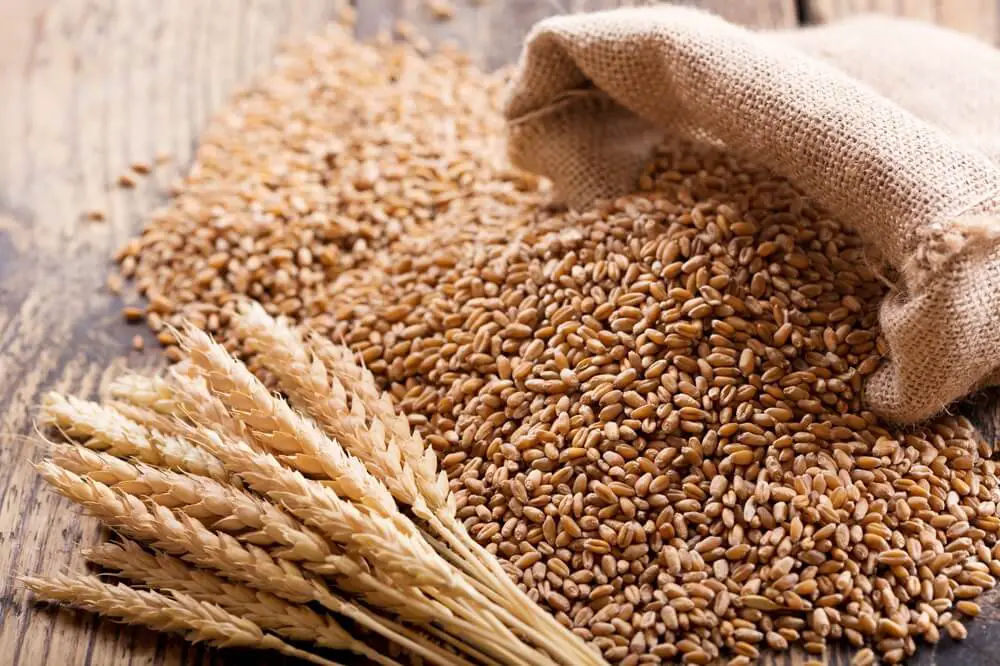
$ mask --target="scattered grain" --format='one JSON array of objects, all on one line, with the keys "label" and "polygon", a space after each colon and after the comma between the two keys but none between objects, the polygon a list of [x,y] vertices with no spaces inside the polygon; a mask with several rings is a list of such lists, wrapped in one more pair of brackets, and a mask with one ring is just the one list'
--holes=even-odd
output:
[{"label": "scattered grain", "polygon": [[426,7],[434,19],[441,21],[446,21],[452,19],[455,14],[455,8],[451,0],[426,0]]}]

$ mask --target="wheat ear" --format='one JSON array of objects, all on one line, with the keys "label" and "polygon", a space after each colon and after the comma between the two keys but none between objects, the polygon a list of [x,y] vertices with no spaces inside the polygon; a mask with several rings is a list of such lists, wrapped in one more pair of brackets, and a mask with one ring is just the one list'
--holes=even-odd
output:
[{"label": "wheat ear", "polygon": [[115,409],[136,422],[168,434],[180,435],[178,424],[186,422],[204,425],[226,432],[232,436],[246,438],[247,434],[242,424],[227,411],[218,398],[209,389],[205,381],[191,366],[189,361],[185,360],[170,368],[165,376],[146,377],[141,375],[129,374],[118,378],[111,384],[112,405]]},{"label": "wheat ear", "polygon": [[[409,538],[409,529],[402,528],[407,518],[399,513],[399,520],[388,519],[376,512],[343,499],[327,486],[284,466],[271,454],[257,452],[240,440],[225,440],[218,433],[202,429],[199,441],[223,461],[228,469],[240,475],[250,488],[287,508],[294,516],[318,530],[331,541],[342,545],[365,559],[365,553],[377,553],[379,567],[397,575],[399,579],[417,587],[434,587],[459,594],[464,588],[456,573],[420,538]],[[409,522],[409,528],[416,532],[415,527]]]},{"label": "wheat ear", "polygon": [[[311,353],[298,332],[267,314],[259,304],[250,304],[236,321],[240,332],[263,366],[277,378],[283,391],[295,405],[312,417],[328,436],[337,440],[351,453],[361,460],[372,475],[383,481],[396,500],[412,507],[415,514],[426,520],[433,520],[438,511],[454,516],[454,502],[450,500],[446,476],[437,476],[434,452],[412,437],[405,419],[397,416],[387,398],[381,395],[372,382],[369,386],[363,373],[341,373],[360,384],[359,393],[349,393],[335,374],[329,373],[320,357]],[[347,350],[327,342],[320,345],[328,359],[338,358],[338,368],[343,371],[346,365],[353,365]],[[476,575],[474,564],[458,557],[452,564]],[[366,411],[368,406],[382,410],[385,420],[373,415],[369,423]],[[397,442],[401,433],[405,434],[407,457]],[[413,457],[414,443],[425,455]],[[418,485],[418,476],[424,482]]]},{"label": "wheat ear", "polygon": [[385,429],[389,438],[399,450],[405,466],[410,468],[424,500],[435,514],[455,514],[454,500],[451,495],[446,474],[438,470],[437,457],[433,449],[425,444],[419,434],[412,430],[405,416],[397,412],[390,398],[378,388],[375,378],[367,368],[356,362],[350,350],[323,337],[314,334],[309,336],[307,348],[323,365],[331,378],[348,389],[361,404],[374,422],[380,422]]},{"label": "wheat ear", "polygon": [[274,558],[261,548],[239,542],[231,536],[210,531],[197,520],[158,505],[147,506],[139,499],[63,469],[51,462],[44,461],[37,465],[38,472],[56,491],[82,505],[89,513],[128,536],[150,544],[154,548],[176,555],[193,564],[218,571],[223,576],[297,603],[315,602],[372,630],[437,663],[454,666],[463,662],[430,642],[417,640],[398,630],[401,625],[389,619],[380,617],[334,594],[317,578],[305,572],[293,562]]},{"label": "wheat ear", "polygon": [[239,332],[262,365],[277,378],[282,390],[295,406],[312,417],[325,433],[362,461],[371,474],[383,481],[396,500],[407,505],[417,504],[422,498],[413,470],[403,458],[403,454],[393,438],[386,436],[385,426],[377,421],[368,426],[364,404],[356,399],[349,402],[348,393],[337,378],[329,375],[321,360],[310,355],[298,333],[286,325],[271,318],[257,303],[245,307],[242,315],[235,320]]},{"label": "wheat ear", "polygon": [[39,423],[42,427],[58,429],[66,436],[91,449],[106,452],[116,457],[131,458],[153,465],[183,470],[195,474],[225,481],[228,475],[219,461],[203,450],[179,438],[162,435],[137,424],[113,409],[51,391],[43,397]]},{"label": "wheat ear", "polygon": [[[422,624],[441,617],[449,617],[450,610],[425,597],[419,588],[411,586],[411,581],[383,581],[378,575],[373,575],[364,559],[328,555],[324,558],[313,557],[302,566],[312,572],[335,577],[339,585],[346,590],[361,595],[373,605],[393,611],[402,618]],[[256,452],[241,440],[228,441],[214,431],[203,428],[189,428],[189,436],[193,439],[199,441],[211,451],[216,451],[232,470],[247,471],[247,465],[259,459],[256,469],[266,475],[274,471],[279,475],[297,474],[280,465],[272,455]],[[275,495],[283,505],[289,505],[300,509],[300,515],[314,516],[307,501],[301,499],[304,491],[299,484],[316,483],[301,479],[301,475],[294,479],[294,483],[286,481],[283,485],[272,480],[266,487],[271,489],[286,488],[287,495]],[[319,492],[329,492],[321,485],[317,484]],[[346,538],[347,532],[339,533],[341,539]],[[276,551],[274,555],[283,556],[282,551]],[[289,539],[289,535],[281,534],[282,538]]]},{"label": "wheat ear", "polygon": [[202,373],[211,389],[227,407],[232,415],[241,421],[252,438],[264,450],[291,456],[290,463],[296,464],[298,455],[308,458],[307,467],[301,470],[309,474],[318,465],[338,495],[388,516],[399,513],[394,500],[385,486],[368,472],[358,459],[346,453],[339,443],[329,438],[311,421],[298,414],[283,400],[275,396],[242,364],[200,330],[188,326],[179,337],[180,344],[189,352],[191,361]]},{"label": "wheat ear", "polygon": [[203,522],[212,529],[231,533],[242,541],[263,546],[283,546],[273,552],[284,559],[322,562],[332,553],[322,537],[305,527],[296,519],[274,505],[244,491],[208,478],[184,474],[142,464],[137,465],[78,446],[66,445],[53,448],[51,460],[64,469],[107,485],[118,490],[182,512]]},{"label": "wheat ear", "polygon": [[304,605],[290,603],[272,594],[254,589],[245,585],[231,583],[216,575],[190,566],[178,558],[164,553],[149,553],[134,541],[126,540],[119,544],[106,542],[84,552],[89,561],[102,567],[115,570],[124,577],[152,588],[172,590],[186,594],[199,601],[214,602],[231,612],[289,640],[312,642],[324,648],[349,650],[386,666],[394,666],[398,663],[379,654],[352,636],[330,616],[321,614]]},{"label": "wheat ear", "polygon": [[[336,577],[341,586],[385,607],[412,621],[427,622],[439,615],[448,613],[447,609],[436,605],[426,606],[423,613],[412,612],[419,599],[409,595],[420,595],[416,589],[400,596],[392,586],[368,585],[378,591],[352,584],[356,582],[368,582],[366,569],[348,558],[335,556],[323,538],[275,506],[254,496],[207,479],[187,476],[141,465],[137,466],[115,458],[75,446],[60,446],[53,451],[52,461],[64,469],[131,495],[148,500],[207,522],[212,529],[229,532],[247,527],[253,528],[255,532],[235,534],[238,539],[258,545],[281,544],[282,548],[269,547],[269,552],[276,557],[300,562],[306,570]],[[385,596],[385,590],[392,590],[391,598]]]},{"label": "wheat ear", "polygon": [[132,373],[128,373],[115,378],[109,386],[109,394],[114,400],[149,409],[163,415],[169,416],[174,413],[175,398],[170,387],[164,378],[158,375],[143,375]]},{"label": "wheat ear", "polygon": [[[397,412],[388,395],[380,391],[372,373],[356,361],[348,348],[335,344],[327,338],[313,334],[309,337],[308,348],[314,357],[320,359],[332,378],[348,386],[357,400],[363,403],[373,422],[381,422],[404,453],[404,465],[411,467],[431,515],[424,513],[419,505],[414,506],[415,513],[429,523],[434,529],[461,557],[463,567],[494,592],[488,596],[530,626],[537,626],[546,631],[553,645],[559,645],[561,652],[569,656],[576,654],[582,664],[605,664],[603,658],[531,600],[516,586],[497,561],[470,536],[456,516],[454,499],[444,475],[436,473],[436,456],[432,448],[423,443],[418,433],[413,432],[406,418]],[[264,328],[268,323],[258,317],[259,327]]]},{"label": "wheat ear", "polygon": [[46,601],[64,604],[118,619],[129,624],[144,626],[159,631],[182,633],[190,642],[203,642],[218,647],[240,647],[268,649],[324,666],[343,666],[335,662],[290,645],[274,635],[266,633],[255,623],[232,614],[217,605],[196,600],[180,592],[165,594],[134,589],[124,584],[113,585],[105,583],[95,576],[70,577],[63,574],[47,578],[28,577],[20,580],[39,598]]}]

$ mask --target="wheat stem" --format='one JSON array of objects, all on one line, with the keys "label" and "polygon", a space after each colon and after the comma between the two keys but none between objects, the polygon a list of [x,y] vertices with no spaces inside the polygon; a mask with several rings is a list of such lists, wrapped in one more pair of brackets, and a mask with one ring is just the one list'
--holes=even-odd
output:
[{"label": "wheat stem", "polygon": [[42,600],[64,604],[115,618],[126,623],[144,626],[155,630],[181,633],[191,642],[203,642],[218,647],[245,647],[274,650],[286,655],[298,657],[323,666],[343,666],[335,662],[290,645],[274,635],[265,633],[258,625],[247,619],[236,616],[217,605],[197,600],[181,592],[161,593],[137,590],[123,584],[110,585],[95,576],[73,577],[58,575],[48,578],[23,577],[22,582]]},{"label": "wheat stem", "polygon": [[442,641],[471,656],[486,666],[505,666],[474,646],[470,645],[451,633],[442,630],[432,625],[428,625],[423,628],[428,634],[437,638]]}]

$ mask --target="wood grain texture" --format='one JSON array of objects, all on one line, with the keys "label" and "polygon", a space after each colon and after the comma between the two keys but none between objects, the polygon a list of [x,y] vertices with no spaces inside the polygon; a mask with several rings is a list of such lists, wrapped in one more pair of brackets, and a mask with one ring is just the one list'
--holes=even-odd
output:
[{"label": "wood grain texture", "polygon": [[1000,44],[1000,1],[996,0],[804,0],[805,18],[809,23],[824,23],[858,13],[879,13],[897,16],[903,16],[935,23],[967,33],[994,44]]},{"label": "wood grain texture", "polygon": [[[44,488],[29,466],[42,452],[24,445],[41,392],[54,388],[88,396],[96,393],[104,380],[126,366],[145,367],[157,362],[157,353],[130,354],[130,339],[141,329],[124,326],[118,313],[123,304],[103,289],[112,250],[136,233],[176,172],[188,162],[199,129],[225,98],[269,62],[282,40],[299,36],[329,20],[337,3],[313,0],[225,0],[164,3],[157,0],[45,1],[5,0],[0,7],[0,201],[0,416],[0,616],[0,663],[33,665],[222,664],[219,654],[165,636],[99,622],[91,615],[36,608],[16,586],[13,576],[83,568],[78,549],[100,537],[95,522],[81,519],[77,509]],[[126,191],[113,185],[134,160],[150,160],[160,152],[172,153],[174,160]],[[103,210],[107,221],[85,221],[81,214],[87,209]],[[226,657],[226,663],[246,663],[244,652]]]},{"label": "wood grain texture", "polygon": [[[452,0],[455,13],[451,20],[443,21],[435,19],[426,0],[362,0],[357,3],[359,33],[368,35],[393,28],[400,19],[413,24],[419,33],[435,41],[446,39],[454,40],[476,56],[481,65],[492,68],[515,61],[523,39],[535,22],[552,15],[608,9],[623,6],[651,4],[648,0]],[[739,0],[697,0],[674,3],[699,6],[717,13],[732,21],[749,26],[771,28],[796,26],[797,22],[794,0],[757,0],[750,2]]]},{"label": "wood grain texture", "polygon": [[[0,663],[18,666],[158,666],[286,663],[282,658],[192,647],[177,639],[101,622],[90,615],[36,607],[17,589],[14,576],[82,568],[78,549],[101,538],[95,523],[42,487],[29,465],[44,452],[26,444],[34,408],[43,392],[54,388],[94,396],[104,382],[125,367],[146,368],[159,363],[156,352],[130,353],[129,340],[146,328],[125,326],[118,315],[123,302],[103,289],[112,250],[139,230],[172,179],[188,163],[199,129],[226,98],[268,64],[283,40],[299,37],[332,18],[340,2],[333,0],[0,0],[0,261]],[[491,68],[516,59],[522,38],[536,20],[557,13],[602,9],[630,3],[604,0],[454,0],[456,15],[450,22],[435,21],[421,0],[358,0],[359,32],[368,34],[391,29],[399,18],[409,21],[432,40],[455,39],[473,52],[482,64]],[[967,3],[985,8],[983,22],[956,8],[966,2],[812,0],[806,4],[810,18],[824,20],[874,6],[919,14],[987,36],[996,34],[996,2]],[[1000,613],[991,606],[970,628],[970,639],[961,645],[943,644],[917,654],[917,664],[949,663],[992,664],[1000,662],[991,646],[1000,638]],[[792,27],[797,21],[794,0],[702,0],[696,3],[738,22],[759,27]],[[987,393],[965,407],[990,438],[1000,432],[1000,397]],[[127,191],[114,186],[132,161],[148,160],[166,151],[175,158]],[[800,666],[806,655],[764,656],[766,664]],[[829,664],[848,665],[850,653],[839,648],[829,655]],[[86,221],[81,214],[90,208],[105,211],[107,222]]]}]

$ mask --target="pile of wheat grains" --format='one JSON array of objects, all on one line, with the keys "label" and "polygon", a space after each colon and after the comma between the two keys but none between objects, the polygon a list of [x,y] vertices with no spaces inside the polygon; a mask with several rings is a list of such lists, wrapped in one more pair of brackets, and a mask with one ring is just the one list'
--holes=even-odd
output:
[{"label": "pile of wheat grains", "polygon": [[670,661],[704,665],[722,656],[747,664],[763,650],[798,644],[819,657],[830,640],[844,639],[861,648],[854,663],[900,663],[923,640],[965,636],[961,618],[979,613],[974,600],[1000,576],[998,486],[990,447],[963,418],[947,417],[919,429],[895,430],[864,409],[860,389],[881,360],[876,308],[886,289],[866,265],[859,239],[778,177],[712,149],[667,143],[651,162],[636,194],[580,212],[546,209],[544,184],[496,166],[502,74],[483,75],[452,53],[425,59],[405,45],[360,46],[333,29],[289,53],[257,88],[235,100],[204,137],[194,169],[175,200],[121,256],[123,270],[150,296],[150,325],[192,317],[234,350],[241,346],[228,318],[241,294],[353,348],[440,456],[458,498],[458,515],[536,601],[622,666]]},{"label": "pile of wheat grains", "polygon": [[[437,218],[457,208],[483,226],[505,222],[512,206],[539,199],[537,179],[503,169],[503,121],[497,112],[507,80],[506,72],[484,75],[456,50],[446,48],[426,56],[416,46],[382,39],[372,44],[358,44],[344,27],[332,24],[323,33],[291,47],[274,62],[274,69],[215,116],[201,137],[190,173],[176,185],[169,205],[154,213],[142,236],[122,246],[116,256],[122,277],[133,279],[140,293],[147,297],[146,320],[174,359],[180,357],[169,328],[188,320],[226,340],[238,298],[259,300],[270,312],[310,319],[318,331],[329,328],[333,280],[345,270],[371,264],[377,253],[403,238],[427,232]],[[122,312],[131,321],[144,314],[130,307]]]}]

